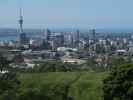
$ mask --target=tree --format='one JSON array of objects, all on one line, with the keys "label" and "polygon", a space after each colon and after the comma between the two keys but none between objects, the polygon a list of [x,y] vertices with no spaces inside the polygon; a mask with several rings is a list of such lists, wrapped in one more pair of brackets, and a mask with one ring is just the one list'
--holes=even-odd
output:
[{"label": "tree", "polygon": [[105,48],[103,44],[96,44],[96,53],[101,53],[101,54],[105,53]]},{"label": "tree", "polygon": [[1,72],[6,69],[7,69],[8,65],[9,65],[9,61],[7,61],[7,59],[1,55],[0,56],[0,70]]},{"label": "tree", "polygon": [[15,100],[16,95],[18,87],[19,87],[20,82],[17,80],[16,73],[11,71],[9,68],[9,64],[10,62],[4,57],[0,55],[0,71],[3,72],[1,71],[6,70],[9,72],[5,73],[0,73],[0,100]]},{"label": "tree", "polygon": [[17,99],[20,100],[50,100],[48,96],[47,95],[46,97],[44,92],[39,89],[41,88],[26,88],[25,90],[25,88],[21,90],[18,95]]},{"label": "tree", "polygon": [[16,95],[20,82],[17,80],[16,73],[12,72],[7,72],[9,73],[0,74],[0,100],[15,100]]},{"label": "tree", "polygon": [[104,100],[133,100],[133,64],[124,64],[126,65],[122,65],[115,68],[109,75],[106,79],[105,78],[103,82],[104,84],[103,88],[104,94]]}]

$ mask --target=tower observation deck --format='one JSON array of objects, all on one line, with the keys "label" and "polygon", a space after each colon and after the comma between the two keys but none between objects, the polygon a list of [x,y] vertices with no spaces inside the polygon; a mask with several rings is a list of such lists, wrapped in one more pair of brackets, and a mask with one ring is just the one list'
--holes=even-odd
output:
[{"label": "tower observation deck", "polygon": [[20,17],[19,21],[20,27],[20,33],[23,33],[23,19],[22,12],[22,8],[20,8]]}]

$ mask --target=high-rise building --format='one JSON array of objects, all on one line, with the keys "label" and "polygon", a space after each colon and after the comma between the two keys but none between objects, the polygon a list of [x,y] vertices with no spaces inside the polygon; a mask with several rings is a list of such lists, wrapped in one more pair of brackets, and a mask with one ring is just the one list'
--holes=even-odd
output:
[{"label": "high-rise building", "polygon": [[80,31],[78,29],[76,32],[76,44],[79,50],[80,38]]},{"label": "high-rise building", "polygon": [[96,47],[96,33],[95,29],[91,29],[93,30],[90,30],[90,38],[92,41],[92,51],[94,51],[95,53]]},{"label": "high-rise building", "polygon": [[91,38],[95,44],[96,40],[96,33],[95,29],[91,29],[93,30],[90,30]]},{"label": "high-rise building", "polygon": [[76,39],[78,43],[80,40],[80,31],[78,29],[76,32],[76,37],[78,39]]},{"label": "high-rise building", "polygon": [[50,41],[51,35],[51,31],[48,29],[46,29],[44,35],[44,37],[46,41]]},{"label": "high-rise building", "polygon": [[74,37],[73,39],[74,35],[73,37],[73,32],[69,32],[71,33],[65,33],[64,36],[64,45],[67,47],[74,47]]}]

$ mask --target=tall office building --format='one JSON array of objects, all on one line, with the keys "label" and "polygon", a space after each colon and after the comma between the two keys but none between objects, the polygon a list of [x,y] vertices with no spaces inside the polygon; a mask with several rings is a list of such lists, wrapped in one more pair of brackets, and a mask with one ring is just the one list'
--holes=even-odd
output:
[{"label": "tall office building", "polygon": [[76,32],[76,39],[78,43],[80,40],[80,31],[78,29]]},{"label": "tall office building", "polygon": [[51,35],[51,31],[48,29],[46,29],[44,35],[44,37],[46,41],[50,41]]},{"label": "tall office building", "polygon": [[95,29],[91,29],[93,30],[90,30],[90,38],[92,41],[92,49],[95,53],[96,47],[96,33]]},{"label": "tall office building", "polygon": [[80,31],[78,29],[76,32],[76,43],[79,50],[80,38]]},{"label": "tall office building", "polygon": [[74,35],[73,37],[73,32],[69,32],[71,33],[65,33],[64,36],[64,45],[67,47],[74,47],[74,37],[73,39]]},{"label": "tall office building", "polygon": [[93,29],[90,31],[91,37],[91,38],[95,44],[96,40],[96,33],[95,29]]}]

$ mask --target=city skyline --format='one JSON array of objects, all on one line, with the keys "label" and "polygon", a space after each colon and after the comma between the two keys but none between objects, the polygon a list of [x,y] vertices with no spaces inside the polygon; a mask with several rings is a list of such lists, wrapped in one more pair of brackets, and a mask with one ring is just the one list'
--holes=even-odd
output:
[{"label": "city skyline", "polygon": [[[133,24],[133,14],[129,11],[133,8],[132,5],[133,1],[131,0],[126,1],[114,0],[103,0],[99,1],[95,0],[60,0],[56,1],[50,0],[40,0],[39,2],[34,0],[30,1],[22,0],[22,4],[24,19],[24,28],[42,28],[46,27],[57,28],[103,28],[132,28]],[[19,17],[19,6],[20,6],[18,2],[20,0],[0,0],[0,10],[1,14],[0,19],[0,27],[18,28],[19,27],[18,23]]]}]

